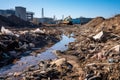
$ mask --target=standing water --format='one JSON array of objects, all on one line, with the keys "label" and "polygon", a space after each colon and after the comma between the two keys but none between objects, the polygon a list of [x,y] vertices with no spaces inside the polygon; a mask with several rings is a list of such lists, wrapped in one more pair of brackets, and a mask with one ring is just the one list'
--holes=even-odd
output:
[{"label": "standing water", "polygon": [[0,70],[0,75],[4,75],[10,73],[19,72],[24,70],[27,69],[28,66],[36,65],[39,64],[40,61],[52,59],[56,59],[58,57],[52,52],[55,50],[57,50],[64,51],[68,49],[68,46],[65,45],[67,45],[71,42],[74,42],[75,39],[72,37],[70,37],[74,35],[72,33],[69,37],[63,34],[62,37],[61,41],[60,41],[51,47],[49,48],[44,52],[41,52],[43,53],[36,55],[38,56],[32,56],[34,55],[23,57],[13,65],[11,65],[4,67],[1,69]]}]

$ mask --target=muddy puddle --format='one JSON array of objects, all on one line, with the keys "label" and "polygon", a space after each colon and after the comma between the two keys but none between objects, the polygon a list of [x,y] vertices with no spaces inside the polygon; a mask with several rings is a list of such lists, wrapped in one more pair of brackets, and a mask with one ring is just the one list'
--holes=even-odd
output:
[{"label": "muddy puddle", "polygon": [[23,57],[18,61],[15,63],[4,67],[0,69],[0,76],[3,76],[7,74],[7,75],[11,73],[17,72],[21,72],[26,70],[28,67],[38,65],[36,64],[40,64],[38,63],[43,60],[55,59],[58,57],[52,52],[55,50],[57,50],[64,51],[68,49],[68,46],[67,46],[70,42],[74,42],[75,38],[74,40],[73,35],[74,34],[68,35],[67,36],[63,34],[61,40],[57,43],[51,47],[46,50],[46,51],[39,54],[35,56],[31,55],[29,56]]}]

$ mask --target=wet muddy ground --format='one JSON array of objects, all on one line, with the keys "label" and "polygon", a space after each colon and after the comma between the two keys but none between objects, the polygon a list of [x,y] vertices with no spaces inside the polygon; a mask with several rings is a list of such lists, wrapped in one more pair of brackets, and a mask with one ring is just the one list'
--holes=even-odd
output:
[{"label": "wet muddy ground", "polygon": [[[54,45],[46,50],[46,51],[39,53],[38,52],[35,56],[34,53],[36,52],[32,51],[34,52],[30,52],[30,56],[23,57],[18,61],[14,64],[12,66],[8,65],[8,68],[7,66],[3,68],[0,69],[0,73],[3,74],[7,74],[11,72],[12,73],[17,72],[15,71],[20,71],[20,72],[26,69],[27,67],[32,66],[38,65],[40,61],[50,60],[51,58],[51,60],[56,59],[57,59],[58,56],[55,56],[57,55],[53,53],[57,50],[64,51],[68,49],[68,45],[69,43],[74,41],[75,39],[70,36],[70,37],[64,35],[64,34],[60,36],[62,36],[62,39]],[[7,72],[6,68],[7,69],[9,70]]]},{"label": "wet muddy ground", "polygon": [[[36,52],[44,51],[44,48],[51,46],[57,42],[60,41],[61,37],[60,35],[62,34],[58,31],[56,32],[57,31],[53,29],[53,31],[45,29],[41,29],[37,28],[33,29],[13,29],[15,30],[11,29],[6,29],[3,27],[1,28],[0,37],[0,67],[1,67],[10,63],[11,63],[16,60],[22,57],[22,56],[26,56],[30,54],[33,51],[39,50]],[[53,32],[55,33],[52,33]]]},{"label": "wet muddy ground", "polygon": [[[40,46],[34,47],[33,47],[30,49],[26,49],[24,52],[24,53],[26,56],[25,58],[24,55],[16,61],[11,64],[5,66],[0,69],[0,75],[2,80],[2,78],[4,79],[8,79],[10,78],[11,80],[18,79],[22,79],[23,75],[22,77],[20,76],[15,77],[14,74],[19,73],[25,73],[23,72],[27,70],[30,71],[27,69],[33,66],[37,66],[36,67],[40,64],[41,61],[45,61],[58,59],[58,57],[56,53],[57,51],[58,50],[62,52],[63,52],[68,49],[68,47],[69,43],[74,41],[75,39],[73,38],[74,34],[72,33],[65,33],[65,30],[61,28],[57,27],[59,28],[55,28],[56,30],[52,29],[54,30],[51,32],[46,33],[46,34],[50,34],[49,36],[51,37],[51,34],[53,34],[52,32],[55,31],[54,33],[54,35],[57,34],[57,35],[53,37],[60,37],[57,39],[61,41],[59,41],[51,47],[49,45],[45,47],[41,48]],[[57,29],[59,29],[59,34],[58,32],[56,33],[55,33]],[[49,29],[50,28],[46,28],[50,31],[51,28]],[[42,35],[44,34],[39,34]]]}]

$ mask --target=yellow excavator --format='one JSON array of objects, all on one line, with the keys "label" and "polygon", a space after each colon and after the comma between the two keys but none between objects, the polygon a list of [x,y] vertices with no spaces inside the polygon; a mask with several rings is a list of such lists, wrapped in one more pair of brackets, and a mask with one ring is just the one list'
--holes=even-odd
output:
[{"label": "yellow excavator", "polygon": [[72,25],[72,20],[71,16],[69,16],[65,18],[61,23],[63,24]]}]

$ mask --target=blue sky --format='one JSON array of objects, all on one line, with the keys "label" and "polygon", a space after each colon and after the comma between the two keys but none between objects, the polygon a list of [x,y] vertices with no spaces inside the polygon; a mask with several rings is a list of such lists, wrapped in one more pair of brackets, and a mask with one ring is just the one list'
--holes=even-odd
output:
[{"label": "blue sky", "polygon": [[120,0],[0,0],[0,9],[10,9],[12,8],[13,10],[15,6],[22,6],[27,8],[27,11],[31,11],[35,13],[34,17],[41,17],[41,8],[44,8],[44,12],[46,17],[53,17],[55,14],[58,19],[62,18],[62,15],[64,15],[64,17],[69,16],[69,15],[74,18],[81,17],[79,16],[87,17],[91,17],[102,16],[107,18],[110,17],[114,16],[116,14],[120,13]]}]

